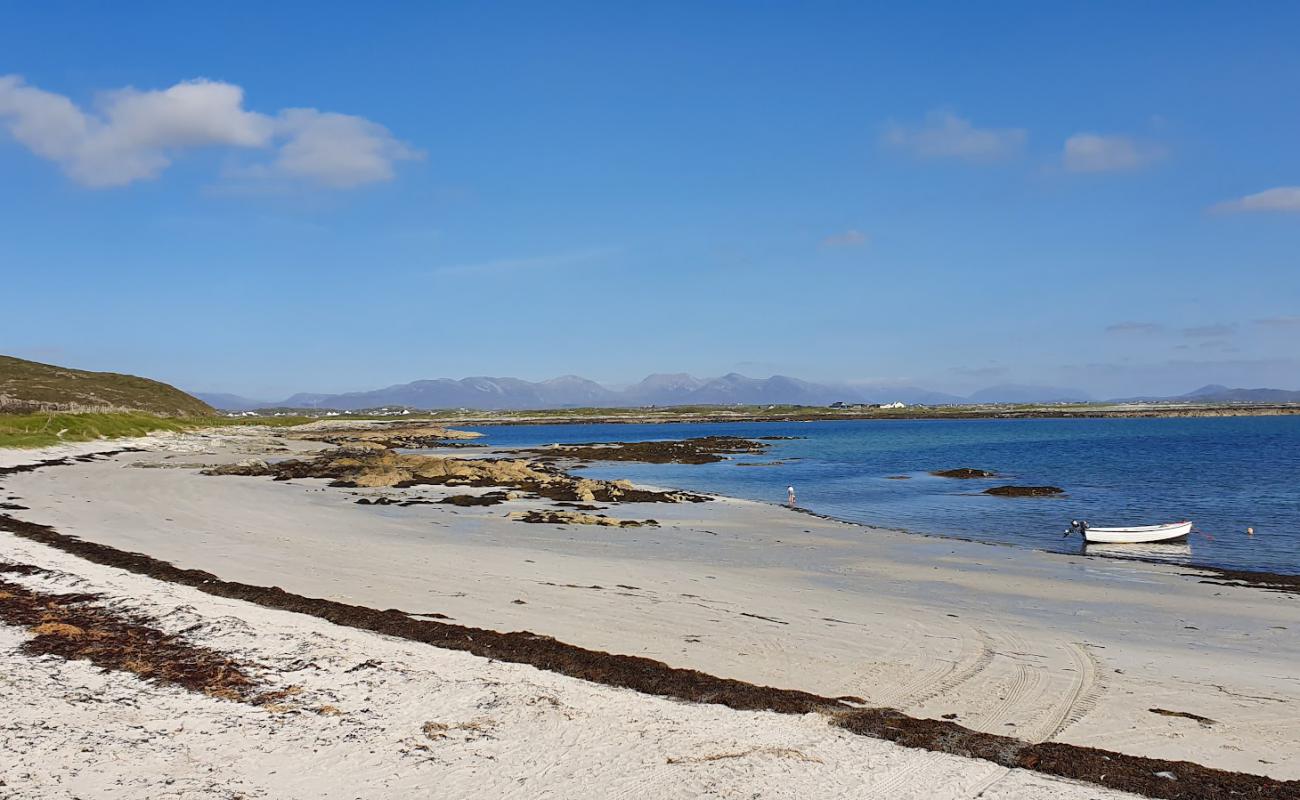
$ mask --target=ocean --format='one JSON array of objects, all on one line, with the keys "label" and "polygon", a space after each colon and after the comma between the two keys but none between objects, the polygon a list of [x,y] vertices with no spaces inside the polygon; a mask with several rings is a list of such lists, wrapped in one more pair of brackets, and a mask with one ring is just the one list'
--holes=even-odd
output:
[{"label": "ocean", "polygon": [[[1071,553],[1083,551],[1079,536],[1062,536],[1072,519],[1085,519],[1095,526],[1126,526],[1192,519],[1196,525],[1186,544],[1087,547],[1088,554],[1143,558],[1238,569],[1300,574],[1300,416],[1159,419],[881,420],[768,423],[519,425],[474,427],[489,445],[507,447],[563,443],[676,439],[713,435],[799,438],[771,441],[769,452],[705,465],[596,463],[581,473],[783,504],[788,484],[796,487],[800,507],[843,520],[919,533]],[[1066,491],[1057,497],[1005,498],[981,494],[986,487],[1006,485],[1054,485]],[[958,480],[931,476],[930,471],[969,467],[997,472],[995,479]]]}]

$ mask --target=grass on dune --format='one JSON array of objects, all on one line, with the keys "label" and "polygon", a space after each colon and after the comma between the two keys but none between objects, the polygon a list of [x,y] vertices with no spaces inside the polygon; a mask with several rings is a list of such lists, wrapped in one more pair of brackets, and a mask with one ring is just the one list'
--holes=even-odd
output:
[{"label": "grass on dune", "polygon": [[183,430],[189,427],[184,420],[165,418],[143,413],[96,413],[74,414],[40,413],[0,416],[0,447],[21,447],[26,448],[47,446],[64,442],[81,442],[104,438],[139,436],[158,430]]},{"label": "grass on dune", "polygon": [[113,412],[135,410],[162,415],[189,417],[214,414],[214,410],[205,403],[167,384],[138,376],[116,373],[87,371],[29,361],[0,354],[0,409],[18,414],[41,412]]},{"label": "grass on dune", "polygon": [[262,425],[272,427],[282,427],[310,421],[307,417],[240,418],[203,417],[175,418],[136,412],[114,412],[110,413],[40,413],[5,415],[0,414],[0,448],[33,448],[50,446],[61,443],[141,436],[157,431],[183,431],[206,427],[238,425]]}]

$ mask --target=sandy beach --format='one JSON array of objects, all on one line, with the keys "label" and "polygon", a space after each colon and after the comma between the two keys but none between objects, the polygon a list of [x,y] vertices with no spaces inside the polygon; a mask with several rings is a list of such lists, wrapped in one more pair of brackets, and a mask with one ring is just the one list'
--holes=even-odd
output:
[{"label": "sandy beach", "polygon": [[[1288,781],[1299,780],[1300,596],[1225,582],[1188,568],[1045,553],[868,528],[729,497],[702,503],[616,503],[599,513],[658,524],[634,528],[521,522],[520,512],[555,510],[551,499],[521,497],[493,506],[394,503],[490,491],[443,486],[343,488],[321,479],[199,474],[205,467],[314,452],[328,445],[231,428],[211,434],[173,434],[52,451],[4,451],[0,468],[128,446],[140,450],[0,475],[0,497],[10,518],[237,582],[491,631],[527,631],[590,650],[642,657],[717,677],[842,699],[852,707],[887,708],[1029,743],[1056,742]],[[9,532],[0,532],[0,559],[37,569],[5,579],[45,592],[96,592],[103,603],[239,660],[272,691],[294,687],[279,703],[259,705],[215,698],[70,660],[18,651],[31,632],[0,623],[6,670],[0,693],[13,714],[0,731],[0,797],[409,797],[436,787],[446,796],[591,797],[651,796],[1095,798],[1127,796],[1110,788],[852,734],[821,713],[781,714],[674,700],[334,624],[95,563]],[[1296,786],[1275,782],[1279,798]]]}]

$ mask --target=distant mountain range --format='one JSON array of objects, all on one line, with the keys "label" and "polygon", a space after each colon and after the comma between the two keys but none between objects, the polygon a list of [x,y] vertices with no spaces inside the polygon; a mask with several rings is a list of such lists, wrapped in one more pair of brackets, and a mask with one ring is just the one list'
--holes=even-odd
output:
[{"label": "distant mountain range", "polygon": [[1231,388],[1217,384],[1210,384],[1188,393],[1171,397],[1152,397],[1148,396],[1125,398],[1115,402],[1149,402],[1154,401],[1167,402],[1255,403],[1291,403],[1300,402],[1300,391],[1265,388]]},{"label": "distant mountain range", "polygon": [[[883,403],[900,401],[910,405],[1069,402],[1087,402],[1095,399],[1083,390],[1039,385],[1003,384],[982,389],[965,397],[912,386],[831,384],[815,383],[785,376],[756,379],[734,373],[704,380],[684,373],[654,374],[625,389],[613,389],[573,374],[535,383],[515,378],[478,378],[421,380],[370,391],[335,394],[300,393],[279,401],[254,400],[230,394],[194,392],[194,396],[217,408],[234,411],[268,408],[309,408],[356,410],[398,405],[418,409],[447,409],[510,410],[582,407],[677,406],[687,405],[768,404],[825,405],[832,403]],[[1183,395],[1122,398],[1114,402],[1240,402],[1273,403],[1300,402],[1300,391],[1230,388],[1219,385],[1209,385]]]},{"label": "distant mountain range", "polygon": [[684,373],[651,375],[638,383],[623,389],[612,389],[573,374],[535,383],[513,378],[472,377],[459,380],[449,379],[422,380],[371,391],[337,394],[300,393],[280,401],[264,401],[217,393],[194,393],[214,407],[235,411],[276,407],[357,410],[388,406],[403,406],[420,409],[467,408],[485,410],[508,410],[577,407],[677,406],[686,405],[767,404],[826,405],[835,402],[858,403],[898,402],[932,405],[971,403],[1085,401],[1089,395],[1079,390],[1044,386],[1006,385],[990,387],[965,397],[908,386],[820,384],[780,375],[758,380],[734,373],[714,378],[700,379]]}]

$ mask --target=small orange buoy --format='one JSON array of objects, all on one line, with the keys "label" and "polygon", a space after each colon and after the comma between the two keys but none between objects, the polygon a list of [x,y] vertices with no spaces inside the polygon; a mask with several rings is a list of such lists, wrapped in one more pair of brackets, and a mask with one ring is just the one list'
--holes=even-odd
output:
[{"label": "small orange buoy", "polygon": [[1249,527],[1245,530],[1248,536],[1252,536],[1254,535],[1254,531],[1253,527]]}]

